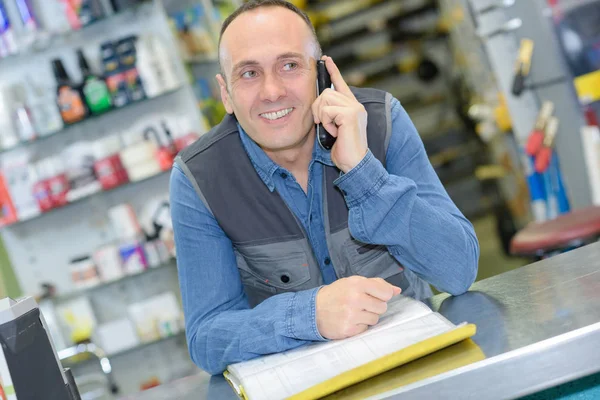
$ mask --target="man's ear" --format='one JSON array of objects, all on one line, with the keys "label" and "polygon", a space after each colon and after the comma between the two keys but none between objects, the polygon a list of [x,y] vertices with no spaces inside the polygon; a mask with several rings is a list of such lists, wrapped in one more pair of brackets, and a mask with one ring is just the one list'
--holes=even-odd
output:
[{"label": "man's ear", "polygon": [[217,74],[216,77],[220,87],[221,98],[224,105],[227,113],[229,114],[233,114],[234,112],[229,95],[224,77],[220,74]]}]

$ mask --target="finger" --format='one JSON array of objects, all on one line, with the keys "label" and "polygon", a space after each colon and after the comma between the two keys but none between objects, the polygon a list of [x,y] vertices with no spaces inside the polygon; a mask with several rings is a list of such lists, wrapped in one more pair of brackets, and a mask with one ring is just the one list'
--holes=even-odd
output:
[{"label": "finger", "polygon": [[326,62],[326,66],[331,78],[331,80],[335,88],[335,90],[353,99],[355,99],[354,95],[344,80],[338,68],[331,57],[327,57]]},{"label": "finger", "polygon": [[370,295],[382,301],[387,302],[393,297],[395,292],[394,287],[395,287],[382,279],[378,278],[371,278],[366,281],[364,285],[365,292]]},{"label": "finger", "polygon": [[313,103],[311,107],[313,115],[314,123],[316,124],[320,123],[320,119],[319,117],[321,101],[322,101],[321,97],[319,96]]},{"label": "finger", "polygon": [[366,311],[361,311],[358,315],[357,320],[357,324],[364,324],[370,326],[376,325],[379,320],[379,315],[375,313],[373,313]]},{"label": "finger", "polygon": [[344,113],[348,113],[348,108],[344,107],[334,106],[321,106],[318,112],[320,122],[322,123],[325,128],[332,136],[337,137],[338,131],[338,127],[343,124],[345,117]]},{"label": "finger", "polygon": [[380,315],[387,311],[387,303],[367,294],[364,294],[359,297],[359,304],[365,312],[366,311]]},{"label": "finger", "polygon": [[323,105],[351,106],[355,104],[355,101],[347,96],[328,87],[319,97]]},{"label": "finger", "polygon": [[355,331],[354,331],[352,336],[354,336],[364,332],[368,329],[369,325],[365,324],[357,324],[356,327]]}]

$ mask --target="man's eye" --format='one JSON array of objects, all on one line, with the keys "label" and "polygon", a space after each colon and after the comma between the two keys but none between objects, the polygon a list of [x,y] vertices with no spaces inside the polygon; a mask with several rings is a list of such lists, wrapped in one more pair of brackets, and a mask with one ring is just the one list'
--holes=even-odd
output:
[{"label": "man's eye", "polygon": [[243,79],[244,78],[252,78],[256,76],[256,71],[247,71],[242,74]]},{"label": "man's eye", "polygon": [[288,70],[286,71],[292,70],[297,68],[298,64],[294,62],[290,63],[286,63],[284,66],[284,70]]}]

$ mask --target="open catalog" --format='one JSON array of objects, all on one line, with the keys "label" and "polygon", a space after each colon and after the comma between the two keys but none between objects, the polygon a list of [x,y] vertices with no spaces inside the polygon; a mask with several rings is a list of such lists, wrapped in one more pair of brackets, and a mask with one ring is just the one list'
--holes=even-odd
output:
[{"label": "open catalog", "polygon": [[459,342],[474,335],[476,331],[475,325],[464,323],[456,326],[438,313],[434,312],[422,302],[403,296],[398,296],[389,302],[387,312],[381,316],[379,323],[359,335],[346,339],[327,342],[319,342],[281,353],[269,355],[244,362],[229,365],[224,375],[239,396],[247,400],[317,399]]}]

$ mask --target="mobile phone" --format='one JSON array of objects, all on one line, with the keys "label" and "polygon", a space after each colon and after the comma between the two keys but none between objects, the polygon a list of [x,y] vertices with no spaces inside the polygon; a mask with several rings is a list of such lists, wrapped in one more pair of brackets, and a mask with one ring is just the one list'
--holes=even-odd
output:
[{"label": "mobile phone", "polygon": [[[332,87],[331,79],[326,67],[325,61],[321,60],[317,60],[317,96],[321,95],[324,90]],[[316,130],[318,141],[321,147],[327,150],[331,150],[337,138],[334,137],[325,130],[322,124],[316,124]]]}]

